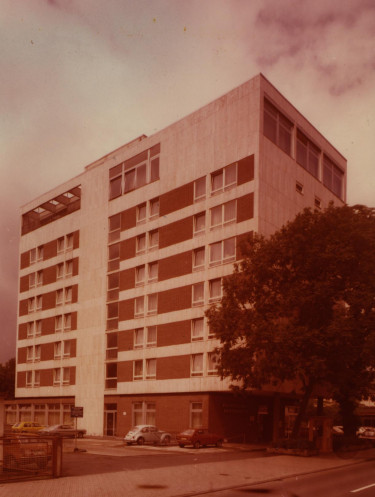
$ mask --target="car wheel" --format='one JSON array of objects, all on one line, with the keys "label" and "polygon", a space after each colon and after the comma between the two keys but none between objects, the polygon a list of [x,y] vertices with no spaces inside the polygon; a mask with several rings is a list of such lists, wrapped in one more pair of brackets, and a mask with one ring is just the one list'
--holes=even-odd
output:
[{"label": "car wheel", "polygon": [[194,447],[195,449],[199,449],[201,445],[199,441],[195,441],[197,442],[194,442]]},{"label": "car wheel", "polygon": [[184,444],[179,444],[180,449],[181,448],[184,448],[185,447]]},{"label": "car wheel", "polygon": [[216,447],[222,447],[223,443],[223,441],[222,440],[218,440],[216,443]]},{"label": "car wheel", "polygon": [[143,445],[145,441],[143,437],[139,437],[137,440],[137,444],[139,445]]},{"label": "car wheel", "polygon": [[171,437],[169,436],[165,436],[163,440],[163,444],[168,445],[170,445],[171,441]]}]

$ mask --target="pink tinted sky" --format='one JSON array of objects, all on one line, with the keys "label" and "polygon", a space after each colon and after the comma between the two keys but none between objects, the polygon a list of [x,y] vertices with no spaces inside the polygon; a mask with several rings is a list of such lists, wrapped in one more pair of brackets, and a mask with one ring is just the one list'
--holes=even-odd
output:
[{"label": "pink tinted sky", "polygon": [[2,193],[0,262],[1,266],[0,297],[1,334],[0,339],[0,363],[15,355],[19,226],[19,207],[46,191],[82,171],[84,166],[141,134],[151,134],[216,98],[261,72],[315,125],[348,160],[348,204],[362,203],[375,207],[375,169],[373,160],[375,141],[375,4],[372,0],[218,0],[60,0],[3,0],[0,15],[1,38],[0,79],[1,127],[0,140],[2,156],[0,170]]}]

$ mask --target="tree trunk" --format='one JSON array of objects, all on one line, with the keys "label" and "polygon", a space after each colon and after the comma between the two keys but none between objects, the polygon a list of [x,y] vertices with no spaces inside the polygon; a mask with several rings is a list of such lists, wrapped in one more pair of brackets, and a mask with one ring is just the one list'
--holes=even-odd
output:
[{"label": "tree trunk", "polygon": [[291,436],[293,437],[291,438],[298,438],[301,426],[302,421],[305,415],[309,400],[311,396],[313,390],[313,386],[314,386],[313,382],[310,382],[306,387],[303,397],[301,401],[299,411],[294,424]]}]

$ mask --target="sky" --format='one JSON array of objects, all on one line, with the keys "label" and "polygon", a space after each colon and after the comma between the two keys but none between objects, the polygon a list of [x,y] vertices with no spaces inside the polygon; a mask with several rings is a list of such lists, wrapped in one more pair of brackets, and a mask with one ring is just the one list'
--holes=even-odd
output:
[{"label": "sky", "polygon": [[348,160],[348,203],[375,206],[375,0],[184,0],[1,0],[0,17],[0,182],[2,193],[0,215],[1,236],[0,241],[0,364],[15,356],[20,225],[20,207],[48,190],[81,173],[85,166],[142,134],[150,135],[226,93],[261,72]]}]

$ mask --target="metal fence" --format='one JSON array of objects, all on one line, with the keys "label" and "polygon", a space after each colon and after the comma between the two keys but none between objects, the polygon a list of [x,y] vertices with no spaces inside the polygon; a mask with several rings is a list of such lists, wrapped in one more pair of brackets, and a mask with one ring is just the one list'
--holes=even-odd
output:
[{"label": "metal fence", "polygon": [[52,438],[35,435],[23,435],[6,435],[0,438],[0,482],[6,482],[14,480],[49,478],[61,476],[62,464],[62,440],[56,437]]}]

